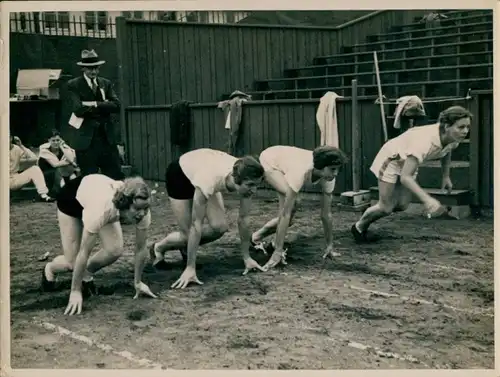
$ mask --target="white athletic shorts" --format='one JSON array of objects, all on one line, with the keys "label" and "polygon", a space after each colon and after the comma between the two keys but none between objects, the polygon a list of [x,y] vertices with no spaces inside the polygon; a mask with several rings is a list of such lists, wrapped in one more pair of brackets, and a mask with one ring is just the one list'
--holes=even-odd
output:
[{"label": "white athletic shorts", "polygon": [[[397,183],[401,174],[402,168],[404,164],[404,160],[389,158],[385,157],[381,154],[376,156],[370,168],[373,174],[380,180],[389,183]],[[418,169],[414,172],[413,178],[416,179],[418,174]]]}]

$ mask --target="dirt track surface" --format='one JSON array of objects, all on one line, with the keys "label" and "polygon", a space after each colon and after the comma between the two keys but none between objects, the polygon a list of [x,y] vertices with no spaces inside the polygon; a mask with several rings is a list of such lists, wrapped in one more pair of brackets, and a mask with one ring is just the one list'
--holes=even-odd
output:
[{"label": "dirt track surface", "polygon": [[[156,271],[148,266],[143,279],[160,298],[132,300],[134,230],[124,226],[126,251],[120,261],[95,275],[102,294],[85,301],[83,315],[70,317],[63,315],[68,298],[70,275],[61,276],[63,290],[52,294],[39,293],[40,274],[45,263],[36,260],[48,250],[52,258],[59,253],[60,243],[55,204],[23,202],[11,205],[11,278],[12,368],[97,368],[252,369],[362,369],[427,368],[490,369],[494,366],[493,274],[493,219],[467,220],[427,220],[415,215],[401,214],[382,220],[371,229],[379,240],[367,245],[355,245],[348,230],[359,214],[334,211],[335,246],[342,255],[326,263],[322,261],[323,237],[317,201],[305,196],[287,238],[293,244],[288,254],[288,265],[265,273],[254,272],[244,277],[236,225],[237,201],[227,197],[226,202],[230,231],[220,240],[201,248],[198,257],[198,276],[205,284],[175,291],[169,287],[182,273],[181,255],[175,251],[167,255],[172,267],[166,271]],[[156,240],[176,227],[161,185],[153,207],[151,239]],[[277,212],[277,201],[267,193],[261,193],[254,203],[251,224],[255,230]],[[268,257],[254,254],[255,259],[264,264]]]}]

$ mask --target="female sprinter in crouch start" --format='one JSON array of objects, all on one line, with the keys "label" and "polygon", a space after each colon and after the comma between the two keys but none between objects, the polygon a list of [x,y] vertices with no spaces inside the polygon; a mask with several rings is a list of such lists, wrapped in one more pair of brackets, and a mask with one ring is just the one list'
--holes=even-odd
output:
[{"label": "female sprinter in crouch start", "polygon": [[[272,219],[252,235],[252,248],[256,250],[269,251],[274,252],[264,267],[265,270],[273,267],[280,263],[285,263],[286,250],[283,246],[287,231],[295,214],[298,196],[306,183],[320,186],[322,193],[320,208],[320,216],[323,227],[325,239],[325,251],[322,257],[329,257],[338,254],[334,251],[331,209],[332,205],[332,194],[335,187],[335,183],[340,167],[348,162],[348,158],[343,151],[333,146],[325,145],[318,147],[313,150],[308,150],[292,146],[279,145],[266,148],[260,155],[260,159],[265,171],[265,181],[278,193],[279,203],[279,215]],[[263,246],[263,239],[275,233],[275,241],[267,246]]]},{"label": "female sprinter in crouch start", "polygon": [[450,177],[450,166],[452,150],[458,147],[459,143],[465,140],[471,124],[472,114],[464,108],[459,106],[452,106],[440,113],[438,122],[434,124],[415,127],[388,141],[383,145],[374,160],[370,169],[378,178],[379,198],[378,203],[367,209],[359,220],[350,228],[356,243],[368,242],[367,231],[372,223],[395,212],[406,210],[414,194],[425,206],[426,211],[429,216],[438,216],[446,210],[440,202],[428,194],[416,181],[419,165],[426,161],[440,159],[442,167],[442,189],[451,192],[453,186]]},{"label": "female sprinter in crouch start", "polygon": [[166,188],[169,196],[170,206],[177,220],[180,230],[169,234],[162,240],[150,246],[151,256],[154,260],[153,265],[159,268],[164,262],[164,253],[169,250],[180,250],[186,265],[185,270],[177,281],[173,284],[171,288],[184,288],[191,282],[202,284],[196,274],[196,254],[199,246],[219,239],[228,231],[228,227],[222,193],[234,192],[238,194],[240,201],[238,224],[241,241],[241,250],[245,268],[244,275],[254,268],[262,271],[263,269],[256,261],[251,258],[249,252],[251,235],[248,218],[251,205],[251,199],[263,177],[264,171],[259,161],[254,156],[245,156],[241,158],[237,158],[222,151],[203,148],[185,153],[177,160],[170,163],[166,170]]},{"label": "female sprinter in crouch start", "polygon": [[[116,181],[104,175],[92,174],[69,181],[60,191],[57,201],[57,213],[63,250],[63,254],[47,264],[42,272],[42,290],[51,292],[55,287],[55,276],[59,273],[73,270],[73,276],[69,301],[65,314],[81,314],[83,297],[87,297],[97,292],[93,280],[93,274],[99,270],[114,263],[123,253],[124,244],[121,224],[136,225],[136,240],[134,273],[135,299],[141,293],[156,298],[147,285],[141,281],[142,273],[148,257],[147,244],[147,231],[151,222],[150,203],[151,193],[149,188],[141,177],[128,178],[123,181]],[[98,235],[103,248],[90,258],[90,252],[96,243]]]}]

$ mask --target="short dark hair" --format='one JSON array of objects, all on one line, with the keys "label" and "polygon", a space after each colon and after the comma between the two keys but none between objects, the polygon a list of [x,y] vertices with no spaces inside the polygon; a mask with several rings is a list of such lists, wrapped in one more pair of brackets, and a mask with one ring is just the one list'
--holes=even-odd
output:
[{"label": "short dark hair", "polygon": [[236,184],[240,184],[246,180],[257,180],[262,178],[264,174],[264,169],[260,163],[259,159],[252,155],[248,155],[238,159],[233,166],[232,174],[234,178]]},{"label": "short dark hair", "polygon": [[464,118],[468,118],[472,119],[473,116],[471,112],[461,106],[452,106],[446,109],[440,113],[438,119],[440,132],[444,132],[446,124],[450,126],[459,120]]},{"label": "short dark hair", "polygon": [[50,134],[48,138],[49,139],[53,137],[61,136],[60,132],[56,129],[52,129]]},{"label": "short dark hair", "polygon": [[328,166],[339,166],[343,165],[347,163],[349,159],[347,155],[340,149],[333,146],[326,145],[315,148],[313,152],[313,162],[314,168],[319,169],[323,169]]}]

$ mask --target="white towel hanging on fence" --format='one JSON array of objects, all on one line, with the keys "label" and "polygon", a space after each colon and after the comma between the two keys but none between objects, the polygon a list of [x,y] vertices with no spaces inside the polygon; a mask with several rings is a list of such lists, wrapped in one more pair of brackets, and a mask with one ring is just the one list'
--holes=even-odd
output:
[{"label": "white towel hanging on fence", "polygon": [[344,98],[334,92],[327,92],[320,100],[316,115],[317,123],[321,133],[321,138],[320,145],[329,145],[339,147],[339,143],[338,126],[336,110],[336,98]]}]

